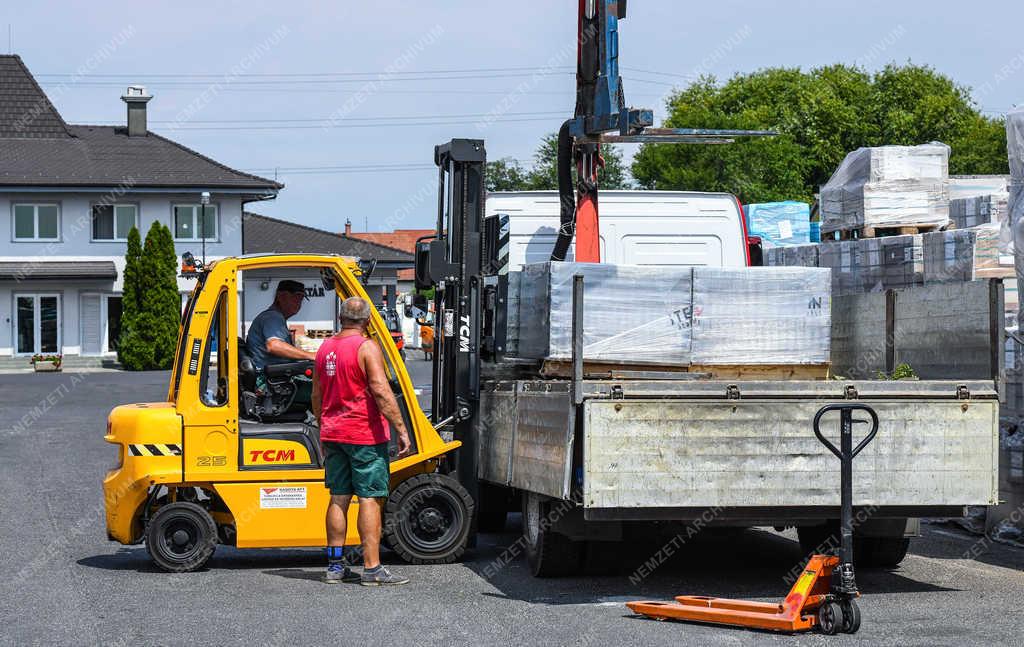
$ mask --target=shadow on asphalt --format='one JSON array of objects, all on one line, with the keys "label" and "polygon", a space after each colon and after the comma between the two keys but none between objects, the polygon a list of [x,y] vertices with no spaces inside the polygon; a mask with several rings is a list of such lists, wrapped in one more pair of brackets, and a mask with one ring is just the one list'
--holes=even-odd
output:
[{"label": "shadow on asphalt", "polygon": [[[679,594],[704,595],[722,597],[784,599],[793,581],[784,579],[790,573],[798,575],[804,558],[796,542],[766,530],[748,529],[725,532],[705,531],[681,543],[666,559],[649,562],[665,544],[664,540],[604,543],[597,545],[601,551],[587,554],[584,576],[547,579],[532,577],[525,559],[519,534],[484,535],[474,555],[464,564],[496,588],[498,592],[484,592],[485,596],[548,604],[610,603],[641,599],[668,600]],[[957,590],[921,582],[902,576],[898,568],[889,570],[858,570],[858,582],[867,594],[937,592]],[[518,521],[518,515],[510,518],[510,530]],[[641,568],[646,562],[654,567]]]},{"label": "shadow on asphalt", "polygon": [[[968,559],[993,566],[1024,571],[1024,549],[997,542],[985,536],[972,534],[954,524],[928,524],[925,529],[933,540],[915,549],[912,542],[913,553],[927,557],[942,559]],[[936,535],[943,538],[938,542]]]}]

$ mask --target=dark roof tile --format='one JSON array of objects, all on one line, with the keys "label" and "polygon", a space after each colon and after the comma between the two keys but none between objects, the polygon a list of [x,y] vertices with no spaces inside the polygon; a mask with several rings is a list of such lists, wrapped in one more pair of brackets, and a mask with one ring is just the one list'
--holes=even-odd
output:
[{"label": "dark roof tile", "polygon": [[278,253],[298,253],[335,254],[358,257],[365,260],[374,259],[379,262],[400,264],[407,267],[413,267],[413,255],[405,251],[295,223],[246,212],[243,216],[243,254]]},{"label": "dark roof tile", "polygon": [[281,183],[232,169],[177,143],[151,132],[144,136],[129,137],[124,127],[76,125],[66,125],[17,56],[0,55],[0,152],[0,186],[73,186],[187,189],[243,189],[261,195],[273,193],[284,187]]}]

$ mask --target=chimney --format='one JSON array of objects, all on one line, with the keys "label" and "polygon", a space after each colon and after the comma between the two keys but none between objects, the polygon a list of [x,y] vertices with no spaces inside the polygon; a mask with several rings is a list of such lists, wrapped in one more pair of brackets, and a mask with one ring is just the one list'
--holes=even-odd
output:
[{"label": "chimney", "polygon": [[127,126],[129,137],[144,136],[147,134],[147,109],[146,105],[153,97],[147,94],[145,87],[140,85],[133,85],[128,87],[125,93],[121,98],[127,105]]},{"label": "chimney", "polygon": [[347,219],[345,223],[345,236],[350,236],[352,232],[352,224],[350,219]]}]

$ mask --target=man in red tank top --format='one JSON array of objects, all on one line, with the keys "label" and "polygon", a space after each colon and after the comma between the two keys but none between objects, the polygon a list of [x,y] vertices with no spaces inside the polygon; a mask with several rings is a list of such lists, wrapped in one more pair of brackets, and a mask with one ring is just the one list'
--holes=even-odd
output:
[{"label": "man in red tank top", "polygon": [[[368,301],[353,296],[343,302],[340,315],[341,331],[325,341],[316,354],[312,402],[314,413],[317,417],[325,456],[325,483],[332,493],[326,515],[328,567],[325,579],[328,583],[355,581],[367,586],[408,583],[408,579],[393,574],[379,563],[382,509],[389,493],[390,475],[388,453],[390,436],[388,424],[397,435],[398,457],[408,454],[411,444],[401,413],[389,383],[380,346],[365,335],[371,312]],[[360,577],[343,564],[343,551],[347,528],[347,513],[353,494],[359,498],[357,528],[362,542],[364,571]]]}]

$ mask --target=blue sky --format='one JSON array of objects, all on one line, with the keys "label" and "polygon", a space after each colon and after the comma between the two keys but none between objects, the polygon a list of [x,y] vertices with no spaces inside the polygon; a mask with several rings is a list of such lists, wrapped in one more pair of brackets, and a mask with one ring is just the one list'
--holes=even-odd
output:
[{"label": "blue sky", "polygon": [[[124,2],[76,3],[36,0],[2,16],[0,25],[11,26],[14,46],[69,123],[123,123],[126,113],[119,97],[127,83],[144,83],[155,97],[150,103],[150,128],[229,165],[279,179],[287,185],[276,201],[252,206],[255,211],[331,230],[341,230],[349,218],[357,231],[431,226],[435,210],[432,145],[460,136],[485,138],[490,159],[509,156],[529,162],[542,135],[553,131],[573,111],[575,0],[461,0],[405,2]],[[1024,10],[1018,2],[955,3],[868,0],[857,3],[632,0],[619,33],[627,102],[664,117],[664,95],[698,74],[709,73],[721,78],[771,65],[810,67],[837,62],[858,63],[872,71],[892,61],[929,64],[972,89],[982,109],[1001,113],[1024,100],[1024,42],[1019,35]]]}]

